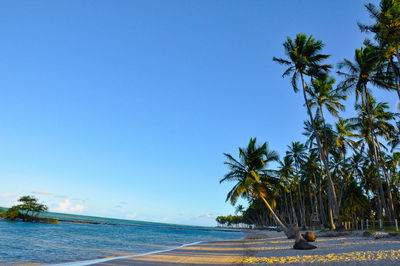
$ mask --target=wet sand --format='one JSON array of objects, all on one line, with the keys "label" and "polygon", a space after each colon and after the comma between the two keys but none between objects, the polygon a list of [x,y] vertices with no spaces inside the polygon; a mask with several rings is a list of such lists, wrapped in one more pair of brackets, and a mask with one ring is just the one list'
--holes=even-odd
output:
[{"label": "wet sand", "polygon": [[245,257],[253,255],[255,250],[263,244],[267,236],[266,232],[256,231],[246,231],[247,239],[235,240],[219,241],[202,243],[192,246],[185,247],[171,251],[138,257],[112,260],[110,261],[94,264],[95,265],[109,266],[114,265],[139,265],[152,266],[158,265],[162,266],[171,265],[232,265],[240,263],[243,259]]},{"label": "wet sand", "polygon": [[400,238],[396,237],[378,239],[358,236],[326,237],[318,237],[314,244],[319,248],[312,250],[295,250],[292,248],[295,240],[286,238],[283,233],[273,232],[247,231],[247,239],[201,243],[193,246],[189,246],[167,252],[160,253],[138,257],[112,260],[96,264],[104,266],[117,265],[159,265],[163,266],[168,265],[251,265],[260,264],[323,265],[400,265]]}]

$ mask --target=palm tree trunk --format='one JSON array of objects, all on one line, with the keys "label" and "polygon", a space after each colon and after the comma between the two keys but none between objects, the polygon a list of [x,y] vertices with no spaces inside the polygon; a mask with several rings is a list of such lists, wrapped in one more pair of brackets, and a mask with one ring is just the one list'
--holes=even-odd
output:
[{"label": "palm tree trunk", "polygon": [[324,141],[325,154],[327,155],[325,155],[328,162],[329,164],[329,154],[327,144],[327,140],[326,125],[323,109],[321,105],[319,105],[319,106],[323,120],[323,122],[324,130],[323,128],[325,143]]},{"label": "palm tree trunk", "polygon": [[[323,174],[321,171],[321,175],[319,179],[319,197],[318,197],[320,208],[319,207],[320,211],[321,220],[324,226],[328,223],[327,222],[325,215],[325,211],[322,198],[322,184]],[[320,158],[320,166],[322,171],[322,167],[323,168],[321,156]]]},{"label": "palm tree trunk", "polygon": [[[385,164],[380,144],[376,136],[375,137],[378,148],[378,151],[380,156],[381,164],[386,181],[387,189],[387,193],[389,202],[389,209],[391,213],[391,217],[395,217],[395,214],[393,200],[390,185],[390,183],[387,170],[385,166]],[[392,220],[391,218],[390,221]]]},{"label": "palm tree trunk", "polygon": [[289,193],[291,205],[292,212],[293,218],[294,223],[298,223],[297,218],[297,217],[294,207],[292,195],[291,190]]},{"label": "palm tree trunk", "polygon": [[287,215],[288,221],[289,219],[289,224],[292,224],[293,223],[292,218],[290,214],[288,204],[287,198],[287,194],[284,190],[285,209]]},{"label": "palm tree trunk", "polygon": [[[329,164],[327,160],[323,151],[321,142],[319,134],[315,124],[309,104],[306,93],[306,87],[304,79],[303,74],[300,72],[303,88],[303,95],[307,109],[312,125],[315,135],[319,152],[321,155],[324,165],[327,176],[328,186],[328,197],[330,204],[333,208],[334,215],[337,221],[337,224],[340,228],[341,224],[341,223],[339,215],[339,209],[338,207],[336,194],[333,181],[332,180],[330,173]],[[333,223],[331,226],[332,230],[336,229],[336,225]]]},{"label": "palm tree trunk", "polygon": [[388,217],[390,221],[391,219],[391,214],[388,210],[386,205],[386,201],[385,201],[383,188],[380,176],[380,166],[379,164],[377,150],[375,142],[374,126],[373,126],[371,114],[369,108],[369,98],[368,91],[366,87],[366,83],[364,86],[363,91],[365,95],[365,104],[366,110],[368,117],[368,121],[370,126],[371,142],[373,150],[373,156],[377,173],[376,173],[378,181],[379,189],[383,208],[385,211],[385,213]]},{"label": "palm tree trunk", "polygon": [[[288,230],[288,229],[279,218],[274,211],[270,205],[265,198],[261,196],[260,198],[263,200],[267,207],[267,208],[272,216],[276,223],[277,224],[282,227],[283,230],[287,236]],[[256,196],[252,190],[251,193],[252,194],[255,199],[256,197]]]},{"label": "palm tree trunk", "polygon": [[[395,75],[396,87],[399,99],[398,105],[398,109],[400,109],[400,92],[399,77],[399,73],[396,73],[396,68],[393,68],[395,73]],[[400,65],[400,60],[399,49],[397,41],[395,43],[395,51],[398,62]]]},{"label": "palm tree trunk", "polygon": [[261,197],[261,198],[264,202],[266,204],[267,208],[270,212],[270,214],[271,214],[273,218],[276,223],[277,224],[283,228],[281,229],[283,229],[285,233],[288,229],[279,218],[275,213],[271,206],[270,205],[264,197]]},{"label": "palm tree trunk", "polygon": [[393,68],[395,81],[396,91],[398,95],[400,101],[400,91],[399,78],[399,74],[394,63],[392,59],[390,59],[390,64],[391,64]]},{"label": "palm tree trunk", "polygon": [[305,228],[306,227],[305,216],[305,207],[304,200],[302,196],[301,189],[300,181],[298,168],[296,164],[296,170],[298,178],[298,183],[297,181],[298,187],[299,200],[300,199],[298,202],[300,206],[299,210],[302,222],[302,226]]},{"label": "palm tree trunk", "polygon": [[320,206],[318,206],[317,195],[316,197],[317,193],[316,189],[317,187],[317,183],[315,174],[313,174],[313,176],[315,187],[313,195],[314,204],[315,208],[315,211],[317,216],[317,220],[321,223],[320,210]]}]

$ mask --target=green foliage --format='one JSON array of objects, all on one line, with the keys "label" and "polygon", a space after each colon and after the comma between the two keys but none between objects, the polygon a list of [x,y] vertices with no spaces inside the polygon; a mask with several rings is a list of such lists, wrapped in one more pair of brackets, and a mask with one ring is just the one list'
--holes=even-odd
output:
[{"label": "green foliage", "polygon": [[[400,217],[400,114],[391,112],[392,107],[372,97],[374,90],[383,89],[396,92],[400,100],[400,2],[396,0],[381,0],[378,7],[368,2],[365,6],[373,21],[371,25],[358,24],[361,30],[373,34],[374,40],[366,39],[360,48],[355,49],[353,60],[345,59],[339,63],[338,75],[341,79],[336,86],[336,79],[330,72],[331,66],[323,62],[331,56],[321,53],[324,43],[300,32],[294,39],[288,37],[284,43],[285,58],[272,58],[286,68],[281,76],[290,78],[293,90],[297,93],[299,89],[297,82],[301,81],[304,103],[309,118],[304,122],[304,134],[307,138],[306,142],[293,141],[276,170],[266,169],[264,149],[255,145],[255,139],[251,139],[248,148],[239,150],[238,161],[229,154],[225,154],[229,171],[221,181],[237,181],[226,198],[234,205],[240,196],[248,201],[247,209],[240,208],[240,212],[243,216],[243,222],[261,226],[266,223],[271,223],[271,214],[274,213],[287,223],[297,223],[300,215],[303,223],[309,225],[315,222],[333,227],[340,226],[341,219],[353,225],[358,224],[362,220],[369,219],[370,223],[381,219],[384,223]],[[349,93],[355,95],[355,115],[351,117],[341,117]],[[263,205],[263,199],[272,206],[273,212],[267,212]],[[229,217],[219,218],[222,223],[230,223]],[[326,109],[331,116],[325,118]],[[387,226],[385,230],[393,230]]]},{"label": "green foliage", "polygon": [[226,225],[226,226],[230,226],[234,225],[235,226],[244,222],[243,220],[243,216],[239,216],[237,215],[235,216],[230,215],[226,216],[218,216],[216,219],[217,223],[223,226]]},{"label": "green foliage", "polygon": [[41,212],[45,212],[49,209],[46,205],[38,203],[38,199],[32,196],[24,196],[19,199],[19,202],[23,203],[19,205],[19,209],[22,214],[24,218],[22,219],[29,219],[29,217],[37,217]]},{"label": "green foliage", "polygon": [[19,206],[14,206],[10,208],[7,211],[2,213],[1,216],[2,218],[7,219],[13,221],[17,219],[17,218],[21,218],[21,216]]},{"label": "green foliage", "polygon": [[49,209],[45,204],[38,203],[38,199],[32,196],[23,196],[18,200],[21,204],[13,206],[6,211],[1,214],[2,218],[12,221],[14,221],[18,219],[27,222],[37,222],[54,223],[58,223],[58,221],[54,219],[48,218],[39,218],[40,213],[45,212]]}]

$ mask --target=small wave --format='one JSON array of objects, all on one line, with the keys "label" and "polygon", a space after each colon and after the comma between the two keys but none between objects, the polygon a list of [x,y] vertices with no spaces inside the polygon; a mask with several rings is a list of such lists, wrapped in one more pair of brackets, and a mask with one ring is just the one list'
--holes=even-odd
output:
[{"label": "small wave", "polygon": [[108,258],[97,259],[87,260],[72,262],[61,263],[53,264],[46,264],[49,266],[79,266],[92,265],[92,264],[105,262],[113,260],[129,258],[138,257],[148,255],[172,251],[181,248],[189,246],[197,245],[198,244],[206,242],[204,241],[199,241],[195,242],[186,244],[176,247],[163,250],[160,250],[143,253],[132,255],[120,256]]}]

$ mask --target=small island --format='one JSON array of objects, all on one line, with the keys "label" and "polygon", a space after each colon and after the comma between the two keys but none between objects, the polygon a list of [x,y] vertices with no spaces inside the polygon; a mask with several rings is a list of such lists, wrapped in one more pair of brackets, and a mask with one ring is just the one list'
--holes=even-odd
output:
[{"label": "small island", "polygon": [[33,196],[21,196],[18,201],[22,204],[15,205],[0,213],[0,217],[6,220],[11,221],[33,222],[52,223],[60,223],[57,219],[50,218],[40,217],[40,214],[47,211],[48,207],[44,204],[39,203],[37,198]]}]

